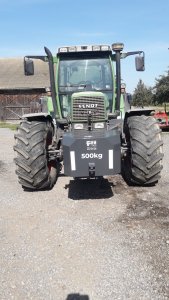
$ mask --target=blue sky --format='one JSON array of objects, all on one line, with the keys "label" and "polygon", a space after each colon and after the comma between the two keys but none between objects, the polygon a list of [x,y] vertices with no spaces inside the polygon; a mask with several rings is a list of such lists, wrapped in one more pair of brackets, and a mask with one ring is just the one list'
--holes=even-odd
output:
[{"label": "blue sky", "polygon": [[0,20],[1,36],[0,57],[16,57],[23,56],[27,54],[44,54],[43,46],[46,46],[55,54],[59,46],[69,45],[92,44],[107,44],[111,45],[114,42],[123,42],[125,45],[124,51],[144,50],[146,57],[146,68],[145,72],[135,72],[134,57],[129,57],[122,61],[122,78],[126,82],[128,92],[132,92],[141,78],[147,86],[153,86],[156,79],[168,69],[169,63],[169,0],[154,1],[152,0],[115,0],[53,0],[14,0],[12,1],[0,0]]}]

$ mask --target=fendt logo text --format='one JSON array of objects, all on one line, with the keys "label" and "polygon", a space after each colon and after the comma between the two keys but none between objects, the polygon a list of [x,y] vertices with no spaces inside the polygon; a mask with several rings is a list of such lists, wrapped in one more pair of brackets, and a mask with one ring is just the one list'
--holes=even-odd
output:
[{"label": "fendt logo text", "polygon": [[87,108],[91,109],[92,108],[97,108],[98,106],[98,104],[94,104],[88,103],[90,104],[79,104],[79,108],[87,109]]}]

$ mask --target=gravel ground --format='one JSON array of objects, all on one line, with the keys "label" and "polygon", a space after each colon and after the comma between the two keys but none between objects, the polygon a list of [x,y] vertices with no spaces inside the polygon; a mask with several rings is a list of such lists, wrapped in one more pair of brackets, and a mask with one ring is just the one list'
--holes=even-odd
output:
[{"label": "gravel ground", "polygon": [[169,134],[163,134],[164,144],[164,166],[159,184],[155,187],[148,188],[128,187],[120,176],[108,177],[101,182],[84,180],[75,183],[72,178],[61,176],[52,190],[43,192],[24,192],[18,182],[15,172],[13,145],[14,143],[13,132],[7,129],[0,129],[0,246],[0,300],[18,299],[85,300],[142,299],[169,299],[169,185]]}]

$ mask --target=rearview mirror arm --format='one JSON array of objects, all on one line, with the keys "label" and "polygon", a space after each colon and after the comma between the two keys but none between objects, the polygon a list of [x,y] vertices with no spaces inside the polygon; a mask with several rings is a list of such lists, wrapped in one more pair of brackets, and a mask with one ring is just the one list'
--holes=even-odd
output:
[{"label": "rearview mirror arm", "polygon": [[137,55],[137,54],[141,55],[142,54],[144,58],[145,56],[145,55],[144,51],[131,51],[133,52],[121,53],[121,58],[125,58],[132,55]]},{"label": "rearview mirror arm", "polygon": [[45,62],[48,62],[48,57],[46,56],[42,56],[32,55],[28,55],[30,56],[26,56],[25,55],[24,60],[27,59],[39,59]]}]

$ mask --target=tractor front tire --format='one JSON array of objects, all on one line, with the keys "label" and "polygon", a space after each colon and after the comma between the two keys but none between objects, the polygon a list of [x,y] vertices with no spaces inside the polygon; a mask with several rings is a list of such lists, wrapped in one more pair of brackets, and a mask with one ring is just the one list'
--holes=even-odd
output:
[{"label": "tractor front tire", "polygon": [[161,131],[155,119],[151,116],[146,116],[142,115],[140,116],[134,116],[128,117],[124,130],[126,138],[127,146],[127,152],[126,152],[122,162],[122,173],[124,178],[129,185],[133,185],[146,186],[155,185],[160,178],[160,173],[162,169],[163,148],[163,144],[161,136]]},{"label": "tractor front tire", "polygon": [[15,136],[16,142],[14,149],[16,153],[15,164],[16,162],[16,173],[19,179],[19,182],[25,190],[37,190],[48,189],[52,188],[56,181],[57,177],[57,162],[49,162],[47,153],[48,147],[52,142],[53,133],[53,129],[51,123],[47,121],[33,121],[23,120],[18,128],[18,132]]}]

